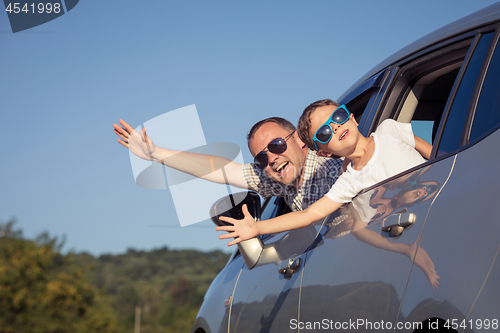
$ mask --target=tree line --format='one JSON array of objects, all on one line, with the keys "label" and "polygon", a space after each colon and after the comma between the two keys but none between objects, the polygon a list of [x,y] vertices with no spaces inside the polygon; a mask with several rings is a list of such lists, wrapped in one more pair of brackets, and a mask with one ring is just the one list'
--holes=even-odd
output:
[{"label": "tree line", "polygon": [[138,251],[130,248],[124,254],[94,256],[88,253],[62,253],[63,241],[44,232],[32,241],[23,237],[22,231],[15,228],[15,220],[0,224],[0,333],[29,333],[88,332],[109,333],[134,332],[137,309],[140,309],[140,333],[169,332],[189,332],[210,283],[227,262],[229,255],[221,251],[203,252],[192,250],[173,250],[166,247],[149,251]]}]

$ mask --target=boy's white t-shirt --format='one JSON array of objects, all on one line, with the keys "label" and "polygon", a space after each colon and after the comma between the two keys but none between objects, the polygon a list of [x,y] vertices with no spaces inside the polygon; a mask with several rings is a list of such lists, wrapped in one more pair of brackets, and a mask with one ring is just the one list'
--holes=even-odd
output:
[{"label": "boy's white t-shirt", "polygon": [[426,161],[415,148],[414,136],[411,128],[411,124],[407,123],[400,123],[391,119],[387,119],[380,124],[373,134],[375,147],[373,155],[366,165],[359,171],[353,169],[350,163],[347,167],[347,171],[339,177],[326,196],[335,202],[342,203],[350,202],[360,191],[388,178]]}]

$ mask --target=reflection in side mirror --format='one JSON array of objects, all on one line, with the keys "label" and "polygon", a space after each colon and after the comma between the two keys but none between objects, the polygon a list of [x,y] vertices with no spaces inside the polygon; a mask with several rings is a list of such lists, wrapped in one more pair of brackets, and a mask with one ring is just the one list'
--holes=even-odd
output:
[{"label": "reflection in side mirror", "polygon": [[[245,203],[250,213],[256,220],[260,220],[261,214],[261,209],[260,198],[257,193],[249,191],[250,192],[242,192],[230,195],[220,199],[215,203],[213,205],[210,211],[210,215],[213,222],[218,226],[230,225],[230,224],[220,220],[219,216],[225,216],[237,219],[241,219],[245,216],[242,211],[242,207]],[[258,238],[254,238],[238,243],[237,245],[244,260],[248,268],[251,269],[256,265],[263,252],[264,248],[262,241]]]}]

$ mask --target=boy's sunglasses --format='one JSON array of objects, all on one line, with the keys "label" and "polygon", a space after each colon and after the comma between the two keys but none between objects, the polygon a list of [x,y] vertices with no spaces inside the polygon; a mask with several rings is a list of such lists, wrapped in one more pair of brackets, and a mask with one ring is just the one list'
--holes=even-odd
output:
[{"label": "boy's sunglasses", "polygon": [[268,163],[268,158],[267,151],[278,155],[284,153],[287,149],[287,145],[286,141],[296,132],[294,131],[284,138],[277,138],[273,140],[268,144],[266,148],[257,154],[254,159],[254,164],[259,168],[263,170],[267,167]]},{"label": "boy's sunglasses", "polygon": [[349,111],[344,104],[335,109],[334,111],[327,121],[317,130],[312,139],[315,146],[316,150],[319,150],[317,143],[318,142],[325,144],[331,140],[333,134],[333,130],[330,123],[341,125],[345,123],[349,119],[350,115]]},{"label": "boy's sunglasses", "polygon": [[[428,199],[428,197],[436,192],[438,188],[438,186],[433,184],[420,184],[420,186],[415,186],[416,188],[414,189],[423,188],[425,187],[426,191],[426,195],[425,196],[418,199],[413,202],[413,205],[417,205],[424,201]],[[410,190],[413,190],[414,188],[413,184],[410,188]]]}]

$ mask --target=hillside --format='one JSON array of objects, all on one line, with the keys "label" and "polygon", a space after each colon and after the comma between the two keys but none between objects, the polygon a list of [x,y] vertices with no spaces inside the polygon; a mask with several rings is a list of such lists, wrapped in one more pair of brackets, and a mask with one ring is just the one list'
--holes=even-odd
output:
[{"label": "hillside", "polygon": [[140,308],[141,333],[168,332],[189,332],[204,295],[212,280],[227,262],[229,255],[220,251],[204,252],[192,250],[172,250],[165,247],[148,251],[129,249],[123,254],[94,256],[87,253],[60,253],[63,243],[45,233],[34,240],[24,239],[21,230],[14,229],[14,220],[6,223],[0,223],[0,332],[24,333],[37,332],[103,332],[110,333],[133,332],[136,312]]}]

